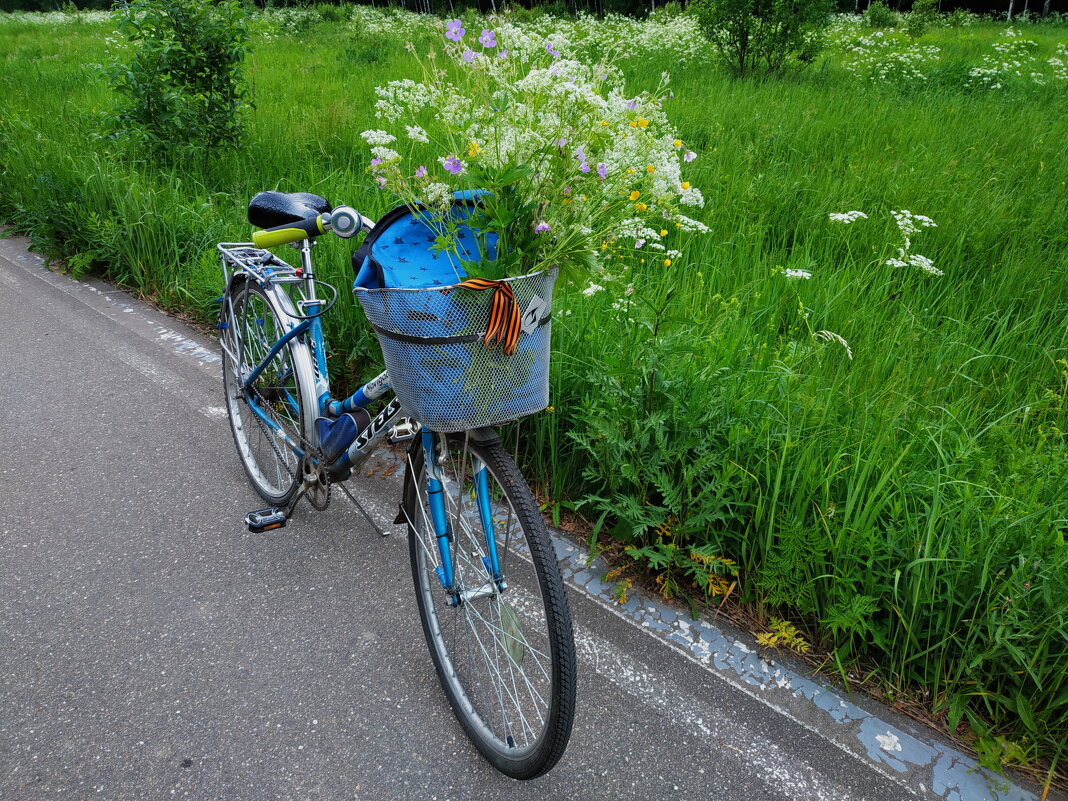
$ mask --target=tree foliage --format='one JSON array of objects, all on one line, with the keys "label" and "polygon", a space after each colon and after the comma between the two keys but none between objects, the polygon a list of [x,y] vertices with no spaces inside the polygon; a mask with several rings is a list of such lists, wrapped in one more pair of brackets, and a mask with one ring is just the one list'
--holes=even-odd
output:
[{"label": "tree foliage", "polygon": [[135,147],[141,156],[171,160],[192,153],[211,154],[219,149],[236,145],[244,135],[243,113],[248,104],[243,66],[249,32],[246,12],[236,0],[136,0],[115,10],[118,31],[129,41],[124,53],[116,58],[110,70],[111,82],[119,97],[112,119],[114,135]]},{"label": "tree foliage", "polygon": [[692,0],[687,11],[696,15],[704,33],[722,55],[727,65],[736,75],[743,77],[756,71],[777,72],[789,64],[810,64],[818,54],[822,44],[819,32],[828,23],[833,7],[833,0]]}]

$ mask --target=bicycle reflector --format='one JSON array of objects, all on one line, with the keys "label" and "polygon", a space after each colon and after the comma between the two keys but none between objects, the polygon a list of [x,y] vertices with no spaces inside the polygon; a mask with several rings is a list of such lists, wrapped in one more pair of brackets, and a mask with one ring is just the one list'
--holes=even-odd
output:
[{"label": "bicycle reflector", "polygon": [[325,227],[340,237],[349,238],[355,235],[362,227],[362,220],[358,212],[348,206],[339,206],[323,216],[323,222]]},{"label": "bicycle reflector", "polygon": [[284,510],[273,508],[267,508],[251,512],[245,517],[245,522],[250,533],[261,533],[266,531],[285,527],[287,523],[287,518]]}]

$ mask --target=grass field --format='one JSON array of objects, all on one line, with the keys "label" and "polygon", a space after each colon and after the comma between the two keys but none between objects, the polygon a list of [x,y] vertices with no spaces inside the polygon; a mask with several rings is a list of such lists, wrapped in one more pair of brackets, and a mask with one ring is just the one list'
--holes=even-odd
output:
[{"label": "grass field", "polygon": [[[763,618],[786,617],[842,671],[864,674],[887,694],[945,718],[991,763],[1049,765],[1068,739],[1068,163],[1068,83],[1049,61],[1068,40],[1068,25],[1020,26],[1036,58],[1021,76],[995,70],[1000,88],[983,88],[968,74],[1006,40],[1004,24],[932,29],[914,44],[941,48],[938,56],[868,45],[885,71],[873,70],[845,45],[872,32],[841,21],[825,58],[804,73],[765,81],[737,82],[722,74],[684,28],[668,21],[669,31],[604,33],[629,38],[618,61],[634,90],[653,88],[670,69],[675,100],[666,107],[681,136],[699,155],[690,174],[705,195],[707,235],[681,236],[684,256],[667,268],[609,252],[606,291],[587,296],[563,282],[554,319],[553,409],[521,424],[528,473],[555,505],[603,523],[601,544],[657,572],[663,592],[683,591],[713,556],[737,563],[731,596]],[[110,24],[90,18],[0,19],[0,215],[74,270],[94,269],[170,308],[210,323],[220,288],[213,243],[248,238],[244,204],[259,189],[314,191],[376,215],[391,204],[373,188],[359,132],[373,127],[373,86],[414,73],[403,41],[426,45],[438,34],[413,16],[377,16],[376,26],[321,22],[305,11],[258,20],[249,70],[255,101],[246,144],[236,153],[172,167],[136,168],[110,146],[104,121],[114,101],[103,75]],[[332,371],[350,384],[375,373],[376,347],[353,300],[345,294],[329,330]],[[941,276],[885,264],[901,241],[889,212],[897,208],[929,216],[938,224],[914,236],[913,247],[933,260]],[[325,279],[342,287],[349,283],[348,246],[335,240],[317,250]],[[861,209],[870,217],[845,226],[827,215]],[[567,31],[570,21],[537,21]]]}]

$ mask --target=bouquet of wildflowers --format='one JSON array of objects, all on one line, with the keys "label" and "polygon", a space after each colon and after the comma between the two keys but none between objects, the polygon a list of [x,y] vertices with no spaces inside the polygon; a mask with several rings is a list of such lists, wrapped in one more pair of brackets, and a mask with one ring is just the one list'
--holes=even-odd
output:
[{"label": "bouquet of wildflowers", "polygon": [[551,40],[507,23],[469,34],[459,19],[445,23],[442,49],[420,56],[408,45],[421,70],[421,80],[397,80],[376,88],[376,115],[384,128],[362,132],[371,150],[371,172],[381,190],[392,193],[438,232],[435,248],[459,254],[455,234],[461,221],[450,210],[454,190],[484,190],[467,224],[481,235],[497,236],[496,258],[465,265],[467,275],[493,279],[521,275],[549,266],[586,272],[596,270],[602,252],[623,246],[654,254],[667,265],[680,254],[675,243],[681,231],[707,231],[705,226],[682,212],[704,204],[701,192],[684,179],[683,168],[697,157],[670,129],[661,105],[667,93],[667,74],[656,91],[627,96],[619,70],[605,63],[587,64],[570,57],[570,44],[560,36]]}]

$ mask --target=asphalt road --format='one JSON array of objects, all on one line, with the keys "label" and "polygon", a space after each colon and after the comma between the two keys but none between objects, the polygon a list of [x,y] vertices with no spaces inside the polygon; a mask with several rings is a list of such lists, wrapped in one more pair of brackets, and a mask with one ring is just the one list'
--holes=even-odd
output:
[{"label": "asphalt road", "polygon": [[[382,539],[338,493],[326,513],[305,506],[287,529],[259,536],[246,532],[241,517],[261,504],[243,475],[222,409],[221,379],[212,341],[99,282],[77,282],[48,272],[9,241],[0,242],[0,485],[4,486],[0,533],[0,800],[95,799],[456,799],[890,799],[924,797],[802,724],[737,690],[581,593],[570,590],[581,655],[577,721],[569,749],[555,771],[530,783],[518,783],[495,772],[465,740],[440,689],[419,627],[402,528]],[[352,489],[385,521],[399,496],[397,477],[354,479]]]}]

